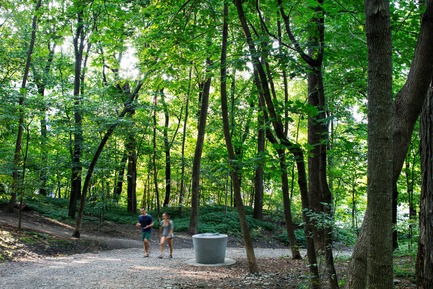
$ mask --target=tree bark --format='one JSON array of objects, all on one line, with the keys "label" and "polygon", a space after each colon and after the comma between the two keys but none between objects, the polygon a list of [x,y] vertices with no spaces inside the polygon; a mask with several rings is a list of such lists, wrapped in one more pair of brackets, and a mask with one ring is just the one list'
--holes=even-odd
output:
[{"label": "tree bark", "polygon": [[79,7],[77,14],[77,26],[73,41],[75,57],[74,78],[73,106],[74,114],[74,127],[73,134],[74,136],[73,147],[71,181],[71,189],[68,215],[72,218],[74,218],[76,213],[76,207],[78,199],[80,198],[81,190],[82,176],[81,149],[83,141],[82,121],[81,100],[81,91],[82,70],[85,35],[83,20],[83,7]]},{"label": "tree bark", "polygon": [[367,252],[367,288],[393,288],[393,282],[392,211],[392,135],[391,127],[392,107],[392,46],[389,1],[365,0],[367,46],[368,50],[368,183],[368,205],[370,209],[371,217],[367,226],[368,243]]},{"label": "tree bark", "polygon": [[[396,183],[401,171],[415,123],[419,115],[427,94],[428,87],[433,74],[433,50],[430,49],[433,44],[433,5],[432,1],[427,1],[426,9],[422,17],[421,24],[420,33],[409,73],[406,82],[401,91],[397,94],[392,107],[392,143],[393,147],[392,151],[393,167],[392,179],[393,189],[393,220],[395,223],[396,215],[396,203],[397,197]],[[349,267],[347,288],[364,289],[366,284],[367,264],[367,247],[366,224],[369,223],[370,213],[368,207],[360,230],[360,234],[353,252],[351,264]]]},{"label": "tree bark", "polygon": [[255,176],[254,207],[253,214],[253,218],[260,220],[264,219],[263,218],[263,209],[264,181],[263,159],[265,152],[265,132],[263,119],[259,114],[258,120],[259,130],[258,128],[257,147],[257,151],[259,162],[257,165]]},{"label": "tree bark", "polygon": [[421,117],[421,126],[420,131],[421,145],[420,143],[421,157],[422,185],[420,200],[419,229],[418,251],[416,264],[417,284],[417,289],[426,289],[433,288],[433,210],[433,181],[432,177],[433,173],[433,89],[431,85]]},{"label": "tree bark", "polygon": [[163,134],[164,140],[165,162],[165,196],[163,204],[164,207],[167,207],[169,205],[171,192],[171,159],[170,152],[171,146],[168,137],[169,119],[169,115],[167,105],[165,101],[165,98],[163,90],[161,88],[160,94],[165,118]]},{"label": "tree bark", "polygon": [[[125,146],[127,151],[128,158],[127,173],[127,212],[132,214],[136,214],[137,210],[136,183],[137,185],[137,154],[136,147],[135,134],[133,130],[134,125],[131,125],[129,128],[127,139]],[[133,109],[130,114],[134,113]]]},{"label": "tree bark", "polygon": [[310,208],[312,214],[317,215],[323,214],[325,218],[320,225],[317,221],[313,228],[315,243],[315,247],[318,252],[323,252],[326,256],[326,269],[330,288],[339,288],[338,282],[333,260],[332,245],[332,221],[333,217],[332,198],[327,179],[327,156],[328,134],[328,123],[326,113],[325,95],[324,90],[322,72],[322,68],[324,56],[324,39],[325,27],[324,23],[325,11],[323,7],[324,0],[317,0],[311,4],[311,9],[314,14],[308,22],[313,29],[306,45],[306,50],[303,49],[297,40],[291,29],[290,17],[286,13],[281,0],[279,2],[280,13],[284,21],[286,33],[296,51],[308,67],[309,70],[307,79],[308,85],[308,103],[317,109],[317,113],[308,115],[308,143],[311,148],[308,159],[308,173]]},{"label": "tree bark", "polygon": [[117,204],[119,200],[120,199],[123,187],[123,183],[124,177],[125,168],[128,156],[128,154],[126,148],[122,154],[122,158],[118,167],[117,171],[117,177],[115,181],[116,182],[113,193],[113,196]]},{"label": "tree bark", "polygon": [[[302,206],[304,209],[310,207],[308,194],[306,170],[305,165],[303,152],[300,146],[291,142],[286,136],[284,132],[284,127],[280,118],[276,113],[272,98],[266,73],[261,63],[246,20],[242,5],[242,1],[238,0],[235,3],[240,21],[243,29],[253,64],[255,81],[264,109],[263,113],[265,118],[271,122],[275,133],[280,143],[288,149],[294,156],[298,170],[298,184],[300,188],[302,202]],[[316,289],[320,288],[320,278],[317,265],[317,260],[314,246],[314,242],[312,238],[312,224],[305,210],[303,210],[303,217],[307,246],[307,252],[310,272],[312,276],[310,281],[312,289]]]},{"label": "tree bark", "polygon": [[181,180],[179,196],[179,205],[180,213],[182,216],[182,209],[184,200],[185,188],[185,144],[186,140],[187,124],[189,113],[189,99],[191,92],[191,90],[192,68],[190,68],[189,74],[188,89],[185,106],[185,115],[183,125],[182,141],[181,150],[181,161],[182,159],[181,168]]},{"label": "tree bark", "polygon": [[152,119],[153,117],[153,153],[152,157],[153,169],[153,176],[155,192],[157,209],[157,214],[159,218],[160,214],[160,200],[158,182],[158,178],[157,171],[158,173],[157,166],[157,141],[156,143],[157,135],[157,120],[156,116],[157,106],[157,97],[155,93],[154,100],[154,109]]},{"label": "tree bark", "polygon": [[[363,256],[354,255],[351,266],[357,262],[366,267],[365,272],[362,267],[354,273],[354,278],[350,277],[348,288],[393,288],[392,207],[392,134],[391,128],[392,106],[392,46],[389,5],[389,1],[380,1],[366,0],[365,4],[368,57],[368,182],[368,197],[367,214],[363,224],[366,235],[362,235],[355,247],[355,251],[366,251],[366,262],[364,263]],[[365,243],[362,246],[358,245],[361,241]]]},{"label": "tree bark", "polygon": [[19,98],[19,119],[17,137],[15,145],[15,149],[13,161],[12,184],[12,188],[11,199],[8,206],[8,211],[13,212],[17,197],[17,195],[21,195],[24,188],[22,187],[23,179],[22,181],[23,176],[20,172],[20,168],[21,164],[20,156],[22,147],[22,140],[24,128],[24,120],[25,116],[24,109],[24,104],[26,97],[27,82],[32,58],[33,50],[35,45],[36,37],[37,24],[39,12],[38,12],[42,4],[42,0],[38,0],[36,4],[34,13],[32,21],[32,30],[30,42],[29,47],[27,53],[26,64],[24,70],[20,93]]},{"label": "tree bark", "polygon": [[[86,197],[89,190],[92,176],[98,160],[107,142],[111,136],[115,129],[121,122],[117,121],[108,128],[97,149],[93,157],[88,169],[82,191],[76,224],[75,229],[72,236],[78,238],[80,237],[81,233],[81,227],[84,211],[86,201]],[[118,119],[119,120],[123,119],[126,115],[131,114],[134,109],[134,101],[138,97],[138,93],[144,83],[140,82],[132,93],[128,96],[128,100],[126,101],[125,106],[121,113],[119,114]]]},{"label": "tree bark", "polygon": [[[398,196],[397,183],[408,149],[415,124],[421,112],[422,106],[426,97],[428,88],[433,75],[433,52],[431,48],[433,44],[433,1],[426,1],[426,9],[421,19],[421,24],[420,33],[408,76],[405,84],[395,98],[393,106],[393,119],[392,123],[393,129],[393,223],[397,224],[397,208]],[[396,245],[397,234],[394,234],[394,245]]]},{"label": "tree bark", "polygon": [[206,73],[205,75],[206,79],[203,86],[201,93],[201,101],[199,119],[198,128],[198,132],[195,151],[194,155],[192,173],[192,184],[191,209],[190,222],[188,232],[191,235],[198,233],[198,214],[199,206],[200,184],[200,179],[201,157],[203,149],[204,143],[205,134],[210,92],[211,78],[208,74],[212,63],[209,57],[206,61]]},{"label": "tree bark", "polygon": [[[278,154],[281,173],[282,190],[284,213],[287,233],[290,244],[293,259],[302,259],[299,249],[295,233],[295,230],[292,218],[291,207],[291,198],[289,192],[289,187],[287,167],[286,158],[286,150],[280,146],[277,140],[272,133],[269,128],[266,131],[266,135],[268,139],[274,146]],[[264,120],[263,124],[270,121],[264,112],[264,117],[262,116]],[[263,113],[263,105],[262,101],[259,101],[259,108]],[[271,77],[269,73],[269,77]]]},{"label": "tree bark", "polygon": [[42,106],[40,109],[41,114],[40,119],[40,133],[41,167],[39,175],[40,182],[39,191],[40,194],[46,196],[48,193],[47,183],[48,181],[48,157],[47,144],[48,140],[47,117],[47,106],[44,99],[46,84],[47,86],[47,77],[49,77],[50,72],[52,63],[53,63],[56,44],[54,43],[52,44],[48,44],[49,52],[47,61],[41,75],[35,68],[34,71],[34,77],[38,92],[38,94],[42,99]]},{"label": "tree bark", "polygon": [[[286,159],[286,155],[285,150],[277,149],[279,156],[280,167],[281,171],[282,189],[283,202],[286,228],[292,254],[292,259],[302,259],[296,237],[295,230],[292,217],[291,208],[291,202],[289,194],[289,188],[287,168]],[[273,144],[278,145],[278,142]]]},{"label": "tree bark", "polygon": [[248,224],[241,194],[241,185],[240,185],[237,162],[237,158],[232,141],[228,112],[227,97],[227,69],[226,65],[227,53],[228,29],[228,24],[227,20],[228,16],[228,8],[227,4],[224,4],[224,18],[222,38],[221,67],[221,106],[224,136],[226,144],[228,156],[228,162],[233,184],[233,188],[236,202],[236,206],[238,213],[247,255],[249,272],[252,273],[258,273],[258,268],[257,261],[255,257],[254,249],[251,236],[250,235]]}]

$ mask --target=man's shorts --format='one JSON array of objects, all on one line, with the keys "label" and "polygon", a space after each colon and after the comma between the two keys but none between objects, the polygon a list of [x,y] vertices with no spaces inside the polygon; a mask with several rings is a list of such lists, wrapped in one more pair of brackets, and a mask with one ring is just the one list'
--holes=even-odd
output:
[{"label": "man's shorts", "polygon": [[144,241],[145,239],[150,240],[151,232],[152,231],[143,231],[142,234],[142,240]]}]

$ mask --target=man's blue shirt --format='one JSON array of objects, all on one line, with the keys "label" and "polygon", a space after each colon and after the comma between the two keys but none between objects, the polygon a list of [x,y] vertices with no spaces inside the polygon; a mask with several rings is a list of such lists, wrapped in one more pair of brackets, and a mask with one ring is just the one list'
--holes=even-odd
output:
[{"label": "man's blue shirt", "polygon": [[153,220],[151,215],[147,214],[145,216],[141,215],[138,216],[138,221],[140,224],[143,232],[147,232],[151,231],[151,227],[149,227],[145,229],[143,228],[145,227],[151,224],[152,224]]}]

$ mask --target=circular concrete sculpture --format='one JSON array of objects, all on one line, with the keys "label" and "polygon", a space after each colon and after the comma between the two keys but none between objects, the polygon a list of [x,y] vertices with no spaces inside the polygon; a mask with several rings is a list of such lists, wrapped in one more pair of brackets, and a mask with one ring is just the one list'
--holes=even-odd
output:
[{"label": "circular concrete sculpture", "polygon": [[225,262],[225,258],[227,243],[228,236],[224,234],[214,233],[203,233],[201,234],[196,234],[192,236],[193,242],[194,251],[195,251],[196,262],[200,264],[219,264]]}]

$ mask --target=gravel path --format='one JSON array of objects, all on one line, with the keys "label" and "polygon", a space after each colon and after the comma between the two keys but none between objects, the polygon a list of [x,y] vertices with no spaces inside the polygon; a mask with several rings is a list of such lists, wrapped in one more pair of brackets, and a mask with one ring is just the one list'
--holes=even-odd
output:
[{"label": "gravel path", "polygon": [[[189,277],[194,278],[199,277],[190,270],[185,270],[187,261],[194,258],[194,249],[181,249],[175,250],[173,259],[157,259],[158,253],[154,249],[149,258],[143,258],[142,248],[132,248],[107,251],[103,251],[98,253],[73,255],[62,257],[34,259],[0,264],[0,288],[10,289],[15,288],[126,288],[183,288],[179,285],[179,278]],[[290,249],[255,249],[256,257],[277,257],[290,255]],[[226,257],[231,259],[246,258],[245,250],[241,248],[227,248]]]}]

